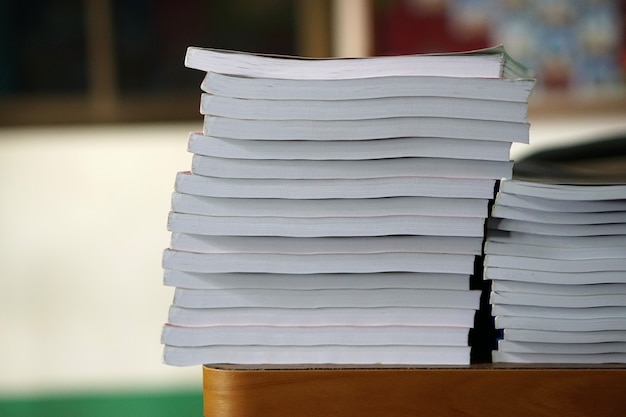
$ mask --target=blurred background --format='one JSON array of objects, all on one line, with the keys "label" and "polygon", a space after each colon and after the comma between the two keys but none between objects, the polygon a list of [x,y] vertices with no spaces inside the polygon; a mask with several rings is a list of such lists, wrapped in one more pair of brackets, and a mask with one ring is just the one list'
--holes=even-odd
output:
[{"label": "blurred background", "polygon": [[188,45],[317,57],[381,55],[457,51],[503,44],[512,55],[535,71],[539,82],[530,102],[531,145],[513,145],[513,159],[539,148],[579,142],[626,132],[626,0],[205,0],[1,0],[0,9],[0,267],[0,416],[202,415],[201,369],[162,366],[160,334],[174,290],[162,286],[161,253],[168,244],[166,221],[175,173],[190,168],[190,157],[186,152],[187,133],[201,129],[202,120],[198,112],[202,73],[184,68],[183,59]]}]

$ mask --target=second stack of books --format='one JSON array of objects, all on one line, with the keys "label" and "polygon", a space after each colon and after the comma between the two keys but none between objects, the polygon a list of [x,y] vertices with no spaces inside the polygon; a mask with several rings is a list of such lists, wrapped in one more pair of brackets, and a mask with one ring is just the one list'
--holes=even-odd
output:
[{"label": "second stack of books", "polygon": [[497,350],[493,352],[493,362],[560,363],[626,363],[626,185],[554,184],[514,180],[503,181],[492,211],[485,249],[485,278],[492,280],[491,304],[496,327],[503,332]]},{"label": "second stack of books", "polygon": [[511,177],[512,165],[508,153],[512,142],[528,142],[527,101],[534,81],[499,48],[467,54],[312,60],[189,48],[185,65],[206,72],[201,103],[205,131],[189,135],[189,151],[193,153],[192,171],[178,173],[167,227],[172,233],[171,247],[164,252],[165,285],[177,287],[163,336],[165,362],[174,365],[218,363],[251,364],[469,364],[470,358],[468,339],[481,294],[468,283],[483,249],[484,224],[497,180]]}]

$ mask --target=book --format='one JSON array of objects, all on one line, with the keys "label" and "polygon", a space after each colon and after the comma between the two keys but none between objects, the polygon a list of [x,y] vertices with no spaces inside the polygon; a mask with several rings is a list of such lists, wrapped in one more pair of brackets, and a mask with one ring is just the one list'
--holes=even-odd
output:
[{"label": "book", "polygon": [[247,119],[253,114],[256,120],[368,120],[404,117],[404,118],[429,117],[472,119],[526,123],[527,107],[525,102],[506,101],[499,99],[493,100],[470,98],[430,97],[408,96],[361,99],[314,100],[294,99],[244,99],[203,93],[200,99],[200,114],[235,119]]},{"label": "book", "polygon": [[364,141],[346,140],[324,141],[266,140],[247,140],[231,139],[209,136],[194,132],[189,135],[187,150],[194,154],[230,158],[281,160],[358,160],[409,157],[425,157],[501,161],[508,162],[510,158],[511,142],[497,141],[453,139],[436,137],[416,137],[379,139]]},{"label": "book", "polygon": [[[472,178],[477,179],[498,179],[512,176],[512,161],[490,161],[466,160],[443,158],[392,158],[360,160],[290,160],[225,158],[200,155],[193,155],[191,173],[211,177],[263,179],[354,179],[408,177]],[[608,212],[603,215],[609,216]]]},{"label": "book", "polygon": [[519,102],[527,102],[535,83],[535,79],[527,78],[508,79],[504,78],[493,78],[489,79],[473,77],[453,76],[378,76],[367,78],[337,79],[311,79],[304,83],[299,80],[257,77],[232,76],[210,71],[205,74],[200,86],[201,90],[212,95],[245,99],[288,100],[298,99],[307,100],[347,100],[398,97],[442,97]]},{"label": "book", "polygon": [[540,283],[536,283],[517,281],[496,280],[492,282],[491,290],[497,292],[511,292],[527,294],[556,295],[578,295],[582,296],[591,295],[616,294],[622,294],[626,295],[626,284],[620,283],[600,283],[579,285]]},{"label": "book", "polygon": [[516,342],[509,340],[498,340],[498,349],[500,352],[523,353],[563,354],[570,354],[581,355],[611,353],[626,353],[626,342],[590,343],[551,343],[529,342]]},{"label": "book", "polygon": [[585,332],[577,331],[551,330],[518,329],[512,328],[508,328],[503,330],[503,339],[512,341],[527,342],[550,343],[568,343],[572,344],[579,343],[599,343],[622,342],[626,342],[626,331],[622,330],[601,330]]},{"label": "book", "polygon": [[299,274],[336,273],[416,272],[472,274],[474,270],[475,255],[467,254],[392,252],[380,253],[314,254],[247,253],[224,253],[220,254],[202,253],[165,249],[163,256],[162,265],[164,269],[172,269],[189,272],[214,273],[244,272],[249,273],[282,273]]},{"label": "book", "polygon": [[313,364],[344,364],[363,365],[375,363],[381,365],[396,365],[400,364],[425,365],[468,365],[470,358],[470,346],[398,346],[394,345],[374,346],[329,345],[319,346],[276,346],[260,348],[254,345],[250,346],[215,345],[196,347],[178,347],[165,345],[163,358],[165,363],[174,366],[188,366],[206,363],[215,363],[247,365],[275,364],[307,366]]},{"label": "book", "polygon": [[567,200],[552,199],[541,197],[516,194],[502,193],[498,193],[495,200],[496,207],[507,207],[524,208],[536,210],[540,210],[544,212],[571,213],[593,213],[622,211],[626,208],[625,203],[622,199],[608,200],[577,200],[575,205]]},{"label": "book", "polygon": [[443,158],[417,158],[413,157],[360,160],[293,160],[225,158],[200,155],[195,154],[192,159],[192,173],[212,177],[240,178],[314,179],[338,179],[379,178],[409,176],[464,178],[479,178],[498,179],[512,175],[512,161],[491,161],[467,160]]},{"label": "book", "polygon": [[372,290],[348,289],[296,290],[254,289],[199,290],[195,289],[176,288],[174,298],[173,305],[181,307],[194,308],[268,307],[293,308],[310,308],[343,307],[374,308],[394,306],[399,307],[424,307],[477,309],[479,306],[480,290],[444,290],[422,289],[389,289],[385,288]]},{"label": "book", "polygon": [[469,288],[469,275],[465,274],[439,273],[427,273],[389,272],[377,273],[325,274],[319,273],[312,277],[306,274],[214,273],[197,273],[165,269],[164,274],[164,285],[193,289],[228,289],[251,288],[286,289],[308,290],[317,289],[367,289],[390,288],[437,289],[465,290]]},{"label": "book", "polygon": [[[582,334],[600,331],[626,331],[626,320],[622,317],[603,317],[578,319],[572,318],[557,318],[535,317],[511,316],[495,316],[495,327],[498,329],[520,329],[533,330],[578,332]],[[595,303],[588,303],[578,307],[596,307]],[[599,303],[600,306],[608,305]]]},{"label": "book", "polygon": [[459,327],[471,328],[474,323],[475,310],[458,308],[420,307],[390,307],[368,308],[342,307],[308,308],[281,308],[235,307],[218,309],[214,308],[188,308],[176,306],[170,306],[167,322],[172,325],[189,326],[215,326],[219,325],[242,326],[250,325],[281,326],[296,326],[305,324],[312,326],[426,326]]},{"label": "book", "polygon": [[490,295],[490,303],[495,304],[532,305],[537,306],[569,307],[573,308],[588,307],[615,306],[626,306],[626,298],[625,294],[600,294],[578,295],[537,294],[529,293],[505,292],[504,291],[496,292],[492,291]]},{"label": "book", "polygon": [[393,76],[425,76],[481,78],[531,78],[531,72],[515,60],[500,46],[479,50],[460,53],[434,54],[423,54],[353,58],[308,58],[279,55],[258,54],[191,46],[186,50],[185,61],[186,67],[202,71],[246,77],[303,80],[325,80],[363,78]]},{"label": "book", "polygon": [[572,259],[536,258],[520,256],[514,256],[491,254],[485,255],[485,262],[489,267],[519,269],[552,272],[569,272],[574,273],[604,271],[626,271],[626,258]]},{"label": "book", "polygon": [[172,232],[189,233],[204,235],[257,236],[314,237],[348,237],[400,235],[428,235],[474,237],[481,237],[484,229],[484,219],[467,217],[463,218],[435,216],[413,216],[399,215],[356,217],[284,217],[270,216],[264,217],[224,216],[208,216],[170,212],[167,224],[168,230]]},{"label": "book", "polygon": [[560,236],[552,235],[542,235],[520,232],[514,232],[498,230],[490,230],[485,247],[487,251],[502,252],[510,252],[502,247],[512,245],[518,245],[521,252],[523,249],[532,250],[526,246],[536,246],[546,248],[546,250],[556,253],[560,253],[560,256],[569,256],[566,254],[575,254],[576,258],[595,257],[602,257],[598,252],[611,251],[623,244],[624,238],[620,235],[598,235],[569,237],[566,239]]},{"label": "book", "polygon": [[621,209],[608,212],[586,212],[582,213],[560,212],[552,212],[540,210],[502,206],[495,206],[490,215],[500,218],[550,224],[583,225],[593,225],[622,223],[626,222],[626,202],[623,202]]},{"label": "book", "polygon": [[579,242],[574,241],[577,239],[581,242],[584,238],[571,238],[574,242],[569,242],[570,246],[560,247],[547,245],[548,242],[542,242],[538,240],[534,243],[545,243],[544,245],[515,243],[511,240],[506,242],[489,239],[485,244],[485,252],[494,255],[516,256],[526,258],[540,258],[566,260],[603,259],[619,258],[624,255],[624,248],[619,246],[623,241],[623,237],[619,236],[611,236],[618,238],[616,242],[601,242],[608,239],[596,239],[597,246],[589,246]]},{"label": "book", "polygon": [[491,306],[491,312],[493,316],[537,317],[548,318],[575,319],[590,319],[610,317],[626,318],[626,307],[620,306],[608,306],[577,308],[565,307],[514,305],[496,304]]},{"label": "book", "polygon": [[613,283],[626,283],[626,277],[623,271],[609,271],[573,272],[557,272],[510,268],[494,267],[490,265],[486,265],[484,269],[484,278],[491,280],[510,280],[528,282],[563,284],[590,284]]},{"label": "book", "polygon": [[493,362],[498,363],[502,362],[529,363],[533,363],[537,364],[541,363],[558,364],[566,363],[589,364],[626,363],[626,353],[596,353],[588,354],[536,353],[520,353],[493,351]]},{"label": "book", "polygon": [[192,251],[203,253],[258,253],[291,254],[329,254],[338,253],[370,254],[394,252],[399,253],[450,253],[480,255],[482,251],[482,241],[480,237],[409,235],[362,237],[349,236],[344,238],[340,237],[291,238],[272,235],[255,237],[228,235],[202,235],[195,233],[186,233],[172,232],[170,242],[170,249]]},{"label": "book", "polygon": [[590,343],[551,343],[529,342],[520,342],[505,340],[499,340],[498,345],[499,352],[521,353],[544,354],[596,354],[619,353],[626,353],[626,342]]},{"label": "book", "polygon": [[176,177],[174,188],[177,192],[202,196],[236,198],[271,198],[294,199],[333,199],[337,198],[354,199],[396,197],[433,197],[489,199],[493,194],[495,180],[458,178],[416,177],[375,178],[361,179],[294,180],[282,179],[240,179],[207,177],[180,171]]},{"label": "book", "polygon": [[569,225],[544,223],[539,221],[529,221],[499,218],[490,218],[487,223],[489,228],[513,232],[521,232],[546,235],[567,237],[588,236],[613,235],[618,235],[622,236],[626,235],[626,225],[622,223],[588,224],[581,224]]},{"label": "book", "polygon": [[162,343],[171,346],[211,346],[219,340],[219,344],[235,346],[248,346],[261,345],[265,347],[278,346],[307,346],[340,345],[367,346],[383,346],[387,345],[408,346],[414,345],[425,346],[467,346],[469,332],[469,328],[465,327],[406,326],[374,326],[370,325],[360,326],[345,326],[341,325],[323,326],[291,326],[257,325],[231,326],[222,325],[210,326],[176,326],[167,323],[162,330]]},{"label": "book", "polygon": [[171,211],[181,213],[194,214],[210,216],[239,216],[252,217],[257,216],[302,217],[331,217],[405,215],[433,215],[451,217],[478,217],[487,219],[489,199],[465,198],[430,197],[419,196],[383,198],[345,199],[340,198],[328,199],[287,199],[265,198],[238,198],[214,197],[174,192],[171,199]]},{"label": "book", "polygon": [[438,137],[455,139],[515,142],[528,144],[529,138],[529,123],[522,122],[489,121],[440,117],[389,117],[382,119],[344,120],[277,120],[238,119],[204,115],[203,134],[207,136],[244,140],[304,140],[317,141],[389,139],[407,137]]},{"label": "book", "polygon": [[541,182],[535,182],[515,180],[510,181],[502,181],[500,188],[502,193],[511,194],[516,194],[534,197],[540,197],[547,198],[551,200],[581,201],[606,200],[623,200],[626,195],[626,184],[594,185],[556,184]]}]

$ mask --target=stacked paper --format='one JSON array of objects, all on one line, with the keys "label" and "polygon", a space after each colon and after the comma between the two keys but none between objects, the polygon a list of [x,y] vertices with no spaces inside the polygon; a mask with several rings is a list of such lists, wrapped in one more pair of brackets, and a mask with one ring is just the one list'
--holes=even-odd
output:
[{"label": "stacked paper", "polygon": [[313,60],[189,48],[185,65],[206,72],[200,109],[204,117],[204,132],[190,134],[188,150],[194,155],[191,170],[177,174],[168,227],[172,234],[171,247],[164,252],[165,284],[177,288],[162,336],[166,364],[183,365],[214,363],[259,364],[467,364],[471,360],[468,339],[481,293],[470,288],[470,277],[482,252],[485,222],[497,179],[511,177],[512,165],[508,154],[512,142],[528,142],[527,100],[534,81],[499,48],[468,54]]},{"label": "stacked paper", "polygon": [[626,362],[626,185],[564,185],[517,181],[502,181],[493,209],[485,252],[485,278],[492,280],[491,302],[496,328],[502,329],[502,338],[493,356],[495,362],[605,363]]}]

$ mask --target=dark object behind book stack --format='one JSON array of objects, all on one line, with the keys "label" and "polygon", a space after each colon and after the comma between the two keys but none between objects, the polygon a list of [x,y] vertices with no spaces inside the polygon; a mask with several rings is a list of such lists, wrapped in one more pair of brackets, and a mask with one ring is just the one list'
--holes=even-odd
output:
[{"label": "dark object behind book stack", "polygon": [[610,136],[595,138],[577,145],[548,149],[531,154],[515,162],[513,170],[513,179],[566,184],[626,184],[626,131],[622,134],[615,134]]}]

